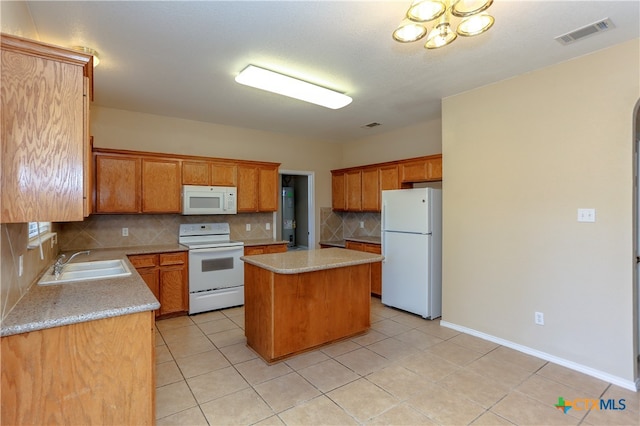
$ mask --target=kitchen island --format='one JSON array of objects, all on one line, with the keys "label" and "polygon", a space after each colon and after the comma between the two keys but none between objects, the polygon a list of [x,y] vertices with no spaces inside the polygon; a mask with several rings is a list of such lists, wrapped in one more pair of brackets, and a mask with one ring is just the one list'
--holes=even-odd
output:
[{"label": "kitchen island", "polygon": [[268,362],[274,362],[319,346],[365,332],[370,326],[370,302],[371,266],[384,258],[380,255],[337,248],[320,249],[240,257],[245,263],[245,333],[248,345]]}]

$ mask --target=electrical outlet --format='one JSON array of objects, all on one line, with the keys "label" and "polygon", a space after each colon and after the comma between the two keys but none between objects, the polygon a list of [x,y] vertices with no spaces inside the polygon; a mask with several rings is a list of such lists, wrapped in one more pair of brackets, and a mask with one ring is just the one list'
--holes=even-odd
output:
[{"label": "electrical outlet", "polygon": [[18,273],[20,278],[22,276],[24,271],[23,260],[23,255],[20,255],[19,258]]},{"label": "electrical outlet", "polygon": [[578,222],[595,222],[596,220],[596,210],[593,208],[579,208],[577,218]]},{"label": "electrical outlet", "polygon": [[128,228],[124,227],[122,229],[122,235],[123,237],[127,237],[129,234]]},{"label": "electrical outlet", "polygon": [[359,224],[360,228],[364,228],[364,221],[360,221]]},{"label": "electrical outlet", "polygon": [[251,231],[251,224],[246,224],[246,231]]},{"label": "electrical outlet", "polygon": [[540,325],[544,325],[544,314],[540,312],[535,312],[534,317],[535,324]]},{"label": "electrical outlet", "polygon": [[270,223],[266,223],[266,230],[270,230],[271,229],[271,225]]}]

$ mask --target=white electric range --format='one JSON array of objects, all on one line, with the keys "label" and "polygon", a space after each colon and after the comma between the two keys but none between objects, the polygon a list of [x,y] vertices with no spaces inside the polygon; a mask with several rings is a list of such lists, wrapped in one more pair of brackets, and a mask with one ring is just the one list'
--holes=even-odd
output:
[{"label": "white electric range", "polygon": [[244,242],[230,240],[230,228],[228,223],[203,223],[201,224],[181,224],[179,230],[179,243],[189,248],[188,254],[189,260],[189,314],[193,314],[235,306],[244,305],[244,268],[243,263],[240,259],[244,251]]}]

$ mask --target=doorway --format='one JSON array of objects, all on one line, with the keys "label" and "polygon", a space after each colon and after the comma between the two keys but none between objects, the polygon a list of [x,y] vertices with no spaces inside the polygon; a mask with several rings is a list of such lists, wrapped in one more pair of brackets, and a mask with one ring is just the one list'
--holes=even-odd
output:
[{"label": "doorway", "polygon": [[288,241],[288,250],[306,250],[315,246],[315,232],[313,172],[302,171],[280,170],[279,193],[281,197],[277,214],[277,220],[279,232],[278,236],[281,240]]}]

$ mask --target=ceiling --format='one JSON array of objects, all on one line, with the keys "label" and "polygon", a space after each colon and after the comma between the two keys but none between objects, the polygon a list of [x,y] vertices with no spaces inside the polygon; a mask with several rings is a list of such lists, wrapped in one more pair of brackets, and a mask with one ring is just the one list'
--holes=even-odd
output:
[{"label": "ceiling", "polygon": [[[495,0],[489,11],[497,21],[490,31],[477,37],[459,38],[452,44],[436,51],[423,48],[424,41],[408,44],[396,43],[391,36],[412,1],[163,1],[27,1],[40,40],[63,46],[84,45],[98,50],[101,61],[95,72],[95,105],[187,119],[296,135],[332,142],[344,142],[439,118],[442,98],[605,48],[640,36],[640,1],[515,1]],[[233,80],[248,63],[278,71],[346,93],[354,101],[344,109],[332,110],[240,85]],[[553,38],[608,17],[617,28],[563,46]],[[364,127],[373,121],[382,125],[371,128]]]}]

